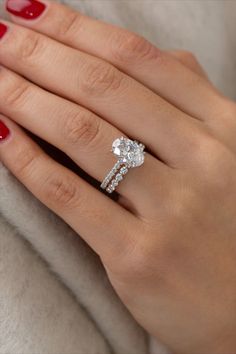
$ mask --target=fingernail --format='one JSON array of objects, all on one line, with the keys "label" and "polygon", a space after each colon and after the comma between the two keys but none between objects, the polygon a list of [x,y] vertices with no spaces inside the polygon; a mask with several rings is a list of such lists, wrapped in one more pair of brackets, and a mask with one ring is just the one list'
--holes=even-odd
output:
[{"label": "fingernail", "polygon": [[6,7],[7,11],[16,16],[25,19],[30,19],[32,20],[38,18],[44,11],[46,7],[47,6],[43,3],[39,1],[35,0],[7,0]]},{"label": "fingernail", "polygon": [[7,126],[3,123],[4,122],[0,120],[0,142],[4,140],[9,136],[10,132],[10,131]]},{"label": "fingernail", "polygon": [[7,31],[7,26],[5,24],[1,23],[0,24],[0,39],[4,36]]}]

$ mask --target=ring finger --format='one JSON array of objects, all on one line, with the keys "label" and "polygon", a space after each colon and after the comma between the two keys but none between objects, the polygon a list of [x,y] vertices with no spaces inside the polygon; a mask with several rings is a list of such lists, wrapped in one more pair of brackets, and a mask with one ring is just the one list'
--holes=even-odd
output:
[{"label": "ring finger", "polygon": [[134,235],[136,235],[141,226],[136,217],[95,189],[82,179],[50,158],[13,122],[4,116],[0,115],[0,159],[15,176],[43,203],[52,210],[70,225],[101,257],[105,261],[109,261],[120,258],[133,247],[135,238],[129,230],[135,230]]}]

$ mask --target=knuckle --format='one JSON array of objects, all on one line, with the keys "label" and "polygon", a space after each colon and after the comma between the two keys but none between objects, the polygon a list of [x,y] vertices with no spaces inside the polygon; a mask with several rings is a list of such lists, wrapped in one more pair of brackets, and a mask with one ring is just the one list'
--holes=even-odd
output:
[{"label": "knuckle", "polygon": [[119,61],[124,62],[131,62],[135,61],[142,60],[154,59],[159,56],[160,51],[153,45],[143,37],[130,32],[123,30],[125,31],[117,31],[113,33],[111,39],[113,56]]},{"label": "knuckle", "polygon": [[40,35],[30,31],[27,31],[27,33],[21,37],[18,41],[18,46],[16,51],[16,55],[17,59],[28,65],[34,65],[35,60],[36,60],[43,51],[43,37]]},{"label": "knuckle", "polygon": [[[194,154],[194,160],[197,161],[196,167],[201,169],[201,177],[199,180],[200,186],[202,186],[203,190],[214,195],[215,191],[218,195],[222,191],[224,195],[231,184],[230,179],[231,181],[232,175],[231,170],[234,163],[234,157],[230,150],[222,143],[218,140],[213,137],[206,136],[201,140],[200,144],[201,146],[198,152]],[[196,201],[196,195],[195,198]]]},{"label": "knuckle", "polygon": [[[211,130],[213,127],[216,131],[216,128],[220,134],[219,137],[221,136],[226,145],[229,145],[231,141],[235,140],[234,135],[236,120],[236,103],[229,98],[224,96],[218,91],[214,91],[213,103],[211,103],[214,108],[212,111],[212,115],[208,116],[208,121],[209,125],[208,126]],[[221,120],[223,116],[223,121]],[[224,138],[227,137],[227,140]],[[222,122],[224,123],[222,126]]]},{"label": "knuckle", "polygon": [[221,150],[221,143],[212,135],[210,131],[204,130],[201,128],[196,130],[196,134],[189,144],[189,149],[188,153],[191,158],[191,161],[196,168],[207,168],[205,169],[211,168],[211,165],[214,165],[217,157]]},{"label": "knuckle", "polygon": [[200,70],[202,69],[200,64],[197,58],[194,53],[188,52],[184,52],[182,59],[183,63],[186,63],[191,68],[199,71]]},{"label": "knuckle", "polygon": [[88,148],[88,146],[96,145],[97,139],[100,134],[100,122],[98,118],[94,115],[84,110],[80,110],[82,111],[77,112],[73,115],[67,119],[67,121],[63,130],[64,134],[66,140],[69,145],[77,145]]},{"label": "knuckle", "polygon": [[179,56],[183,59],[187,59],[185,60],[196,62],[197,60],[195,56],[192,52],[185,50],[181,51],[179,51]]},{"label": "knuckle", "polygon": [[73,12],[75,11],[69,11],[66,16],[61,17],[60,22],[59,20],[58,31],[59,37],[64,37],[62,38],[69,37],[73,37],[74,35],[78,35],[78,32],[81,26],[82,20],[82,16],[77,13]]},{"label": "knuckle", "polygon": [[201,136],[200,144],[198,149],[194,152],[195,157],[197,161],[202,167],[207,169],[207,171],[214,169],[218,166],[219,166],[219,161],[222,160],[223,149],[223,145],[218,140],[211,136],[207,134]]},{"label": "knuckle", "polygon": [[31,87],[25,80],[21,79],[19,79],[13,75],[9,75],[8,72],[5,77],[5,89],[3,94],[4,98],[4,105],[9,106],[13,109],[17,109],[22,107],[28,99],[31,93]]},{"label": "knuckle", "polygon": [[109,64],[107,64],[102,61],[96,61],[96,63],[91,64],[86,68],[85,79],[82,84],[82,89],[85,94],[94,95],[99,95],[107,93],[105,92],[110,92],[117,91],[122,84],[123,76],[116,68]]},{"label": "knuckle", "polygon": [[222,116],[224,117],[225,125],[225,126],[228,131],[233,127],[235,127],[236,119],[236,103],[228,98],[223,96],[219,96],[221,97],[217,97],[217,108],[218,114],[214,117],[220,122],[222,122]]},{"label": "knuckle", "polygon": [[78,183],[75,177],[61,176],[57,176],[53,175],[55,176],[50,177],[46,184],[46,187],[44,191],[45,199],[49,201],[50,204],[58,209],[70,209],[76,207],[80,198],[78,191]]}]

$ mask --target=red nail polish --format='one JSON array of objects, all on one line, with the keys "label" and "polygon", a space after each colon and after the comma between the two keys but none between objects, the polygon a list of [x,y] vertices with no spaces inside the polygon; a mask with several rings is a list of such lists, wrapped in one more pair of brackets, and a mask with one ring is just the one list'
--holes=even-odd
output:
[{"label": "red nail polish", "polygon": [[1,23],[0,24],[0,39],[4,36],[7,30],[7,26],[5,24]]},{"label": "red nail polish", "polygon": [[0,143],[1,141],[6,139],[10,133],[10,132],[6,125],[0,120]]},{"label": "red nail polish", "polygon": [[46,7],[46,5],[39,1],[35,0],[7,0],[6,7],[7,11],[16,16],[25,19],[33,19],[31,20],[38,18],[44,11]]}]

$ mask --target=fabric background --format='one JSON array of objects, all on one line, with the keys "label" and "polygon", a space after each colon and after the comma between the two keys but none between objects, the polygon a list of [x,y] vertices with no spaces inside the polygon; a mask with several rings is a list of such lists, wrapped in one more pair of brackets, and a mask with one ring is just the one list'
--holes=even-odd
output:
[{"label": "fabric background", "polygon": [[[0,165],[0,354],[133,354],[164,353],[165,349],[147,336],[124,307],[110,285],[98,256],[63,222],[37,201],[4,167]],[[193,51],[207,71],[210,77],[222,92],[235,99],[236,95],[235,85],[236,77],[236,1],[179,0],[69,0],[64,2],[89,15],[120,25],[143,35],[162,48],[181,48]],[[2,16],[6,16],[2,7]]]}]

